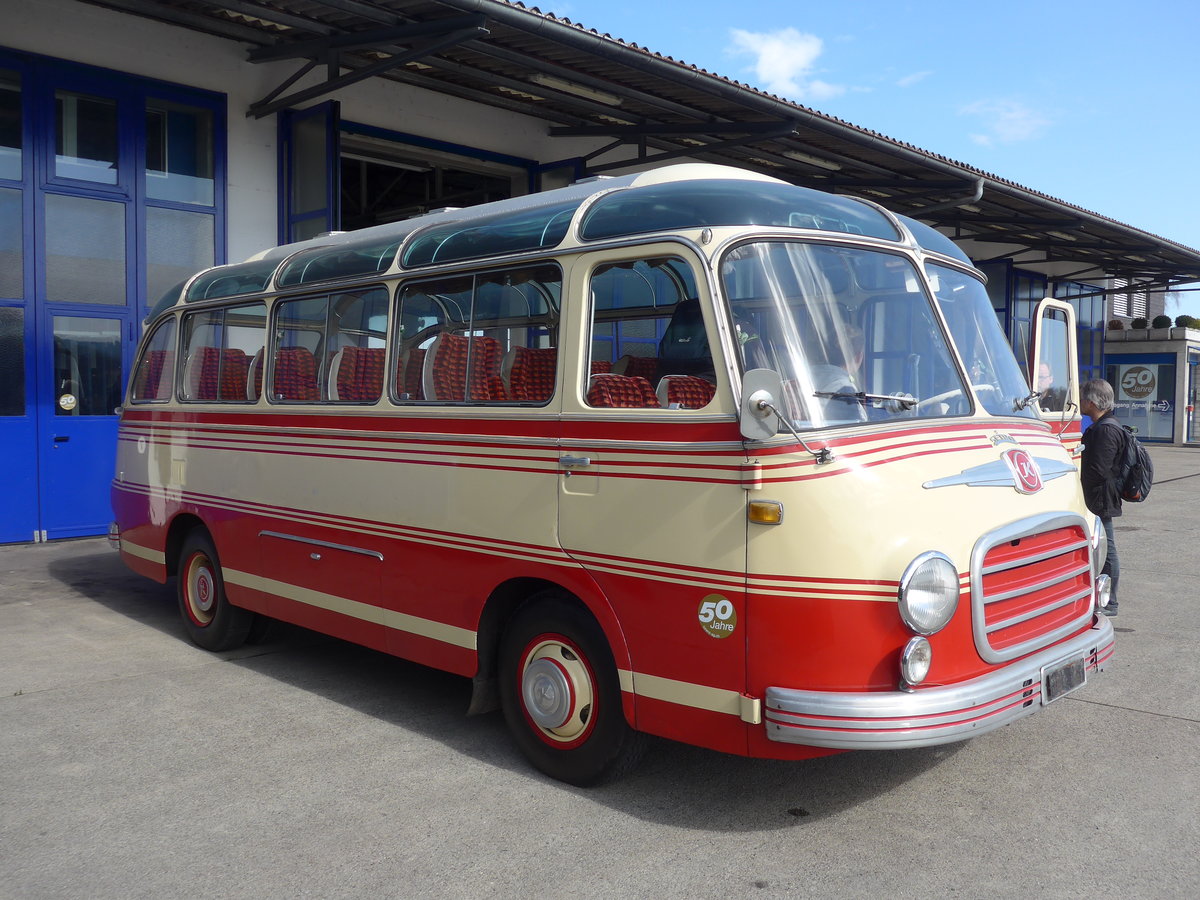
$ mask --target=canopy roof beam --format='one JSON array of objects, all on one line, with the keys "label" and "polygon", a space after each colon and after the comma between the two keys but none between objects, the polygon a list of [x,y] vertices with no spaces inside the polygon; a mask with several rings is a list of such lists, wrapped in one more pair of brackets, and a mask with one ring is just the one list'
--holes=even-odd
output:
[{"label": "canopy roof beam", "polygon": [[[409,31],[409,48],[367,65],[353,68],[346,74],[336,75],[343,67],[341,58],[342,50],[360,49],[375,43],[358,34],[345,34],[296,42],[283,43],[249,51],[251,62],[263,62],[286,58],[306,57],[307,61],[277,88],[249,106],[246,116],[260,118],[332,92],[473,39],[488,35],[485,16],[475,15],[458,17],[420,25],[381,29],[377,32],[390,34],[389,42],[395,42],[397,32]],[[321,83],[281,97],[280,94],[320,62],[325,62],[329,68],[329,77]]]}]

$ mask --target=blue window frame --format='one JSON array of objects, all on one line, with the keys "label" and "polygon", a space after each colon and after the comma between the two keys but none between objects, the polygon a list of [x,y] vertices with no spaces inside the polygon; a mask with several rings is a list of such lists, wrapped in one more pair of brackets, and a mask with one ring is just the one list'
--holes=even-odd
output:
[{"label": "blue window frame", "polygon": [[10,478],[6,504],[0,505],[0,542],[103,534],[112,515],[108,496],[114,461],[116,419],[114,414],[145,313],[167,286],[225,259],[226,103],[223,95],[0,47],[0,343],[4,358],[0,370],[7,387],[0,398],[0,463]]}]

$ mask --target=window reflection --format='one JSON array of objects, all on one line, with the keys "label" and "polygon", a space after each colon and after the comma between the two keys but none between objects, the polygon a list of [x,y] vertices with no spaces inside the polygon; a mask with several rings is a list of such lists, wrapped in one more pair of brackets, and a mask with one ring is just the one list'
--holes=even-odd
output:
[{"label": "window reflection", "polygon": [[114,319],[56,316],[53,323],[54,335],[55,413],[60,416],[112,415],[121,401],[122,384],[121,373],[121,321]]},{"label": "window reflection", "polygon": [[15,72],[0,69],[0,178],[19,180],[21,176],[22,129],[20,76]]},{"label": "window reflection", "polygon": [[55,176],[108,184],[117,184],[118,137],[117,132],[117,106],[114,100],[58,90],[55,96],[57,126]]},{"label": "window reflection", "polygon": [[146,109],[146,193],[149,198],[212,206],[214,199],[214,119],[211,111],[161,100],[150,100]]}]

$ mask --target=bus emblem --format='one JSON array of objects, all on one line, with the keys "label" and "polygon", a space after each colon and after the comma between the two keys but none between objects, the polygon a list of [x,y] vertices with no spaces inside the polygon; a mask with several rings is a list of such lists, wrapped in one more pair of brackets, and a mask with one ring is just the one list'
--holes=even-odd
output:
[{"label": "bus emblem", "polygon": [[1044,487],[1040,471],[1034,461],[1024,449],[1012,449],[1004,452],[1003,457],[1014,475],[1015,482],[1014,486],[1019,493],[1032,494],[1039,492]]}]

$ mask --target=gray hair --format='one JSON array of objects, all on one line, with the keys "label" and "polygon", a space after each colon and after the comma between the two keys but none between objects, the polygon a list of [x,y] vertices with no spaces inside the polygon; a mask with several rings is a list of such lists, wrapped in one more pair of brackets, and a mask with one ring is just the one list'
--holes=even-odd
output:
[{"label": "gray hair", "polygon": [[1114,392],[1112,386],[1106,381],[1098,378],[1089,380],[1082,385],[1080,390],[1081,402],[1085,402],[1090,404],[1100,411],[1107,411],[1114,408]]}]

